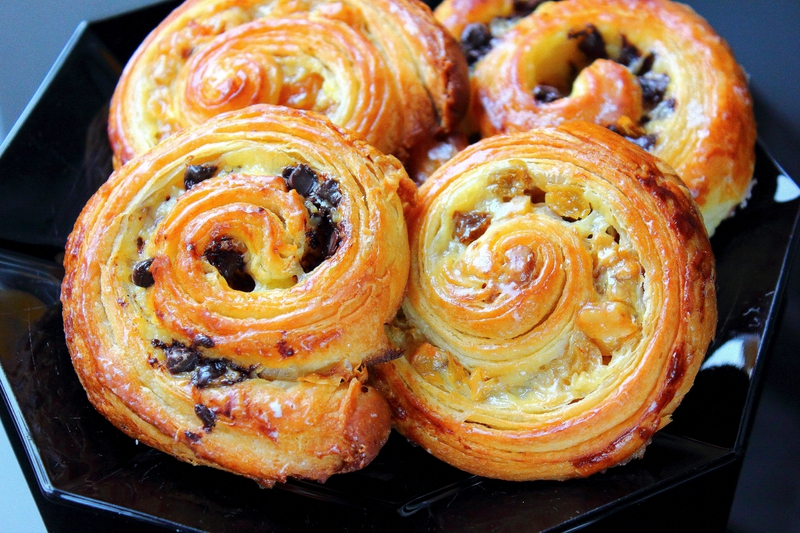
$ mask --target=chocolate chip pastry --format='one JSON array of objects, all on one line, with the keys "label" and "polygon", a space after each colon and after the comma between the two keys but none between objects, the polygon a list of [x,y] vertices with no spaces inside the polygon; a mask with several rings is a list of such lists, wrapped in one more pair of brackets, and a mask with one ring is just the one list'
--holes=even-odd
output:
[{"label": "chocolate chip pastry", "polygon": [[755,159],[756,128],[746,78],[728,46],[702,18],[685,5],[665,0],[567,0],[551,2],[528,2],[465,0],[446,0],[436,9],[436,16],[461,42],[472,69],[471,122],[483,136],[527,130],[534,127],[553,126],[572,120],[591,121],[606,126],[666,161],[681,177],[699,205],[709,234],[748,197]]},{"label": "chocolate chip pastry", "polygon": [[452,130],[466,111],[469,89],[467,66],[456,41],[436,22],[430,9],[416,0],[187,0],[154,29],[127,64],[111,101],[109,133],[117,167],[188,125],[199,123],[221,113],[259,103],[278,104],[321,113],[380,150],[404,159],[415,144]]},{"label": "chocolate chip pastry", "polygon": [[464,150],[436,171],[420,188],[418,202],[408,215],[411,267],[407,295],[390,335],[404,350],[404,357],[377,366],[371,375],[391,403],[395,428],[435,456],[459,468],[479,475],[509,480],[562,479],[587,476],[641,455],[655,432],[664,427],[693,382],[716,328],[715,263],[709,240],[694,200],[672,169],[650,153],[600,125],[572,121],[560,127],[488,137]]},{"label": "chocolate chip pastry", "polygon": [[267,486],[291,476],[323,481],[333,474],[355,470],[369,464],[390,434],[390,416],[385,399],[367,383],[369,365],[398,356],[383,328],[395,314],[403,297],[409,265],[408,242],[400,194],[414,195],[416,189],[395,157],[383,155],[319,115],[277,106],[258,105],[225,114],[179,132],[115,172],[85,206],[67,243],[62,298],[66,338],[75,369],[91,401],[101,413],[133,438],[191,463],[207,465],[244,475]]}]

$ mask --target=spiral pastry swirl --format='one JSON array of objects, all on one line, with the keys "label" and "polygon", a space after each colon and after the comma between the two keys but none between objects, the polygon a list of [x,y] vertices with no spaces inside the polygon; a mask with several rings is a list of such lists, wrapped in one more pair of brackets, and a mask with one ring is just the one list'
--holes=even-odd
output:
[{"label": "spiral pastry swirl", "polygon": [[571,120],[591,121],[609,127],[663,159],[678,172],[699,205],[709,234],[748,196],[754,166],[756,127],[746,78],[728,46],[705,21],[689,7],[667,0],[566,0],[559,2],[483,2],[476,0],[446,0],[436,11],[437,18],[460,39],[474,67],[472,78],[472,117],[483,136],[555,125]]},{"label": "spiral pastry swirl", "polygon": [[405,350],[405,357],[377,366],[372,375],[391,403],[396,428],[435,456],[469,472],[507,480],[562,479],[588,475],[640,455],[654,433],[664,426],[692,383],[717,325],[714,257],[699,213],[686,188],[668,166],[632,143],[596,124],[573,122],[560,127],[484,138],[445,164],[421,187],[418,203],[410,214],[411,269],[408,292],[391,334]]},{"label": "spiral pastry swirl", "polygon": [[279,105],[318,112],[384,152],[404,158],[411,147],[431,136],[450,131],[466,112],[469,88],[467,67],[455,41],[436,21],[428,8],[416,0],[247,0],[189,0],[182,4],[147,37],[125,68],[112,100],[109,124],[109,134],[117,167],[178,131],[221,113],[260,103]]},{"label": "spiral pastry swirl", "polygon": [[367,465],[386,440],[390,427],[387,403],[367,382],[367,365],[396,356],[384,328],[400,307],[410,262],[401,194],[415,189],[398,161],[351,137],[319,115],[277,106],[258,105],[217,117],[180,133],[115,172],[84,208],[67,243],[62,299],[67,341],[77,373],[95,407],[125,432],[145,443],[190,462],[209,465],[245,475],[268,486],[289,476],[320,480]]}]

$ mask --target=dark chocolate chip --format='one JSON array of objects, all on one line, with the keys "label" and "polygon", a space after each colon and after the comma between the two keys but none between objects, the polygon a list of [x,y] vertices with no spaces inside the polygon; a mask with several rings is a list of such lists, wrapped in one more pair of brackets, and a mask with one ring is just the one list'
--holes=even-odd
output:
[{"label": "dark chocolate chip", "polygon": [[534,12],[537,7],[542,4],[550,0],[513,0],[513,17],[524,17]]},{"label": "dark chocolate chip", "polygon": [[207,359],[203,359],[194,371],[191,381],[193,385],[199,388],[205,388],[213,386],[231,385],[242,381],[250,375],[250,371],[239,366],[225,359],[213,360]]},{"label": "dark chocolate chip", "polygon": [[282,177],[286,180],[287,186],[290,190],[294,190],[300,195],[307,198],[317,186],[318,178],[316,173],[307,164],[298,164],[300,165],[286,167],[282,173]]},{"label": "dark chocolate chip", "polygon": [[202,436],[198,434],[190,431],[184,431],[184,434],[188,440],[195,443],[200,441],[201,437]]},{"label": "dark chocolate chip", "polygon": [[280,340],[277,345],[278,350],[281,356],[281,358],[285,358],[292,357],[295,353],[294,349],[290,346],[283,340]]},{"label": "dark chocolate chip", "polygon": [[245,270],[244,253],[237,244],[229,237],[222,237],[213,241],[209,247],[204,252],[203,257],[213,266],[218,270],[220,274],[226,281],[231,289],[249,293],[255,289],[255,281]]},{"label": "dark chocolate chip", "polygon": [[326,256],[329,257],[333,255],[336,251],[340,245],[341,239],[338,229],[334,227],[333,230],[328,239],[326,247]]},{"label": "dark chocolate chip", "polygon": [[195,185],[214,176],[218,170],[217,165],[187,165],[184,175],[184,186],[187,191]]},{"label": "dark chocolate chip", "polygon": [[657,141],[657,134],[646,134],[640,127],[635,129],[639,131],[624,131],[615,124],[610,124],[608,129],[622,136],[627,140],[639,146],[644,149],[649,151],[653,149]]},{"label": "dark chocolate chip", "polygon": [[651,109],[663,100],[671,78],[666,74],[652,72],[638,78],[642,91],[642,96],[643,102],[647,108]]},{"label": "dark chocolate chip", "polygon": [[204,334],[196,334],[193,341],[194,345],[209,348],[214,347],[215,343],[213,339]]},{"label": "dark chocolate chip", "polygon": [[226,368],[223,362],[216,360],[206,360],[194,370],[191,381],[193,385],[199,388],[206,388],[216,379],[225,374]]},{"label": "dark chocolate chip", "polygon": [[150,269],[153,262],[153,258],[151,258],[136,263],[132,270],[132,282],[137,286],[147,288],[154,284],[154,279]]},{"label": "dark chocolate chip", "polygon": [[644,57],[635,74],[638,76],[642,76],[650,72],[653,66],[655,59],[655,54],[651,53]]},{"label": "dark chocolate chip", "polygon": [[622,44],[620,53],[616,61],[621,64],[630,67],[634,66],[641,56],[640,50],[634,45],[628,41],[625,35],[622,35]]},{"label": "dark chocolate chip", "polygon": [[492,37],[490,29],[486,24],[480,23],[470,23],[464,29],[460,37],[462,50],[466,57],[468,65],[471,65],[478,61],[490,51],[492,46]]},{"label": "dark chocolate chip", "polygon": [[309,228],[306,233],[306,249],[300,262],[304,272],[312,271],[337,250],[341,243],[342,235],[337,224],[333,221],[334,211],[340,204],[342,200],[342,195],[339,184],[336,180],[323,177],[307,198],[307,207],[309,211]]},{"label": "dark chocolate chip", "polygon": [[461,243],[466,244],[473,242],[483,235],[488,228],[491,222],[491,215],[483,212],[466,212],[456,211],[453,216],[455,227],[455,236]]},{"label": "dark chocolate chip", "polygon": [[668,117],[675,111],[677,104],[675,98],[671,98],[664,100],[655,106],[650,113],[643,116],[640,120],[640,124],[643,125],[652,120],[660,120]]},{"label": "dark chocolate chip", "polygon": [[562,98],[564,96],[559,89],[553,86],[544,84],[538,84],[533,91],[533,95],[536,101],[544,103],[549,103]]},{"label": "dark chocolate chip", "polygon": [[625,138],[641,147],[646,150],[650,151],[654,148],[657,141],[657,134],[647,134],[637,138],[625,137]]},{"label": "dark chocolate chip", "polygon": [[203,422],[203,427],[206,432],[210,432],[216,424],[216,416],[215,412],[210,409],[206,406],[202,404],[195,404],[194,410],[199,419]]},{"label": "dark chocolate chip", "polygon": [[333,208],[338,207],[341,201],[342,197],[338,182],[332,179],[325,179],[314,192],[313,196],[318,200],[314,203],[319,205],[317,207]]},{"label": "dark chocolate chip", "polygon": [[583,29],[570,31],[568,34],[568,39],[578,39],[578,49],[591,61],[608,58],[605,42],[603,36],[595,26],[591,24],[587,24]]},{"label": "dark chocolate chip", "polygon": [[161,349],[165,352],[167,369],[173,374],[191,371],[196,367],[201,358],[201,354],[196,350],[185,345],[178,341],[173,341],[169,346],[161,341],[154,339],[151,343],[156,347]]}]

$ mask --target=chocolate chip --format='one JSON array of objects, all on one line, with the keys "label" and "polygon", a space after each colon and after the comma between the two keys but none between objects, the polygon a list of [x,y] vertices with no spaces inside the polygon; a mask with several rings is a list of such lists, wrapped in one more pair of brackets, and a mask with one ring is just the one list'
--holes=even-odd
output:
[{"label": "chocolate chip", "polygon": [[298,164],[300,165],[286,167],[282,173],[282,177],[286,180],[287,186],[290,190],[294,190],[300,195],[307,198],[317,186],[318,178],[316,173],[306,164]]},{"label": "chocolate chip", "polygon": [[191,383],[198,388],[205,388],[213,386],[229,385],[240,382],[249,376],[249,371],[225,359],[212,360],[208,359],[203,359],[194,372],[192,376]]},{"label": "chocolate chip", "polygon": [[675,98],[668,98],[670,99],[663,100],[657,105],[653,109],[649,114],[643,116],[640,122],[644,124],[652,120],[660,120],[669,117],[674,111],[677,105]]},{"label": "chocolate chip", "polygon": [[[320,207],[324,207],[328,209],[338,207],[341,201],[342,197],[339,187],[339,183],[332,179],[325,179],[314,192],[314,195],[318,201],[314,202]],[[315,198],[311,198],[313,202]]]},{"label": "chocolate chip", "polygon": [[285,358],[292,357],[295,353],[294,349],[290,346],[283,340],[280,340],[277,345],[278,350],[281,356],[281,358]]},{"label": "chocolate chip", "polygon": [[306,250],[300,262],[305,273],[313,270],[334,253],[339,248],[343,235],[338,226],[333,220],[335,210],[340,204],[342,200],[342,195],[338,181],[329,178],[323,177],[307,198],[307,207],[309,211],[309,228],[306,234]]},{"label": "chocolate chip", "polygon": [[231,289],[249,293],[255,289],[255,281],[245,270],[244,254],[237,243],[233,241],[230,237],[222,237],[213,241],[209,247],[204,251],[203,256],[211,265],[215,267],[228,284]]},{"label": "chocolate chip", "polygon": [[194,338],[193,342],[195,346],[201,346],[206,348],[210,348],[214,346],[215,342],[211,338],[204,334],[197,334]]},{"label": "chocolate chip", "polygon": [[655,59],[655,54],[651,53],[644,57],[635,73],[638,76],[642,76],[650,72],[653,66]]},{"label": "chocolate chip", "polygon": [[195,413],[198,417],[203,423],[203,427],[206,432],[210,432],[216,424],[216,416],[215,412],[210,409],[206,406],[202,404],[195,404],[194,409]]},{"label": "chocolate chip", "polygon": [[184,431],[184,435],[185,435],[187,439],[194,443],[200,441],[201,437],[202,436],[198,434],[190,431]]},{"label": "chocolate chip", "polygon": [[534,98],[537,102],[548,103],[563,98],[563,95],[558,88],[550,85],[540,84],[534,88],[533,93]]},{"label": "chocolate chip", "polygon": [[595,26],[591,24],[587,24],[583,29],[577,30],[573,30],[568,33],[568,39],[578,39],[578,49],[591,61],[608,58],[605,44],[603,36]]},{"label": "chocolate chip", "polygon": [[206,388],[217,378],[225,374],[226,368],[223,362],[216,360],[206,360],[194,370],[191,381],[193,385],[199,388]]},{"label": "chocolate chip", "polygon": [[625,137],[630,141],[636,144],[644,149],[649,151],[653,149],[657,141],[657,134],[647,134],[641,137],[635,138]]},{"label": "chocolate chip", "polygon": [[615,124],[610,124],[608,129],[622,136],[627,140],[639,146],[644,149],[649,151],[653,149],[657,141],[657,135],[645,133],[641,126],[637,125],[633,128],[627,128],[621,127]]},{"label": "chocolate chip", "polygon": [[339,246],[341,239],[338,229],[334,227],[333,230],[328,239],[326,247],[326,256],[329,257],[335,253]]},{"label": "chocolate chip", "polygon": [[462,50],[466,57],[468,65],[471,65],[478,61],[490,51],[492,46],[492,37],[490,29],[486,24],[480,23],[470,23],[464,29],[460,37]]},{"label": "chocolate chip", "polygon": [[134,268],[133,266],[131,277],[134,284],[139,287],[148,288],[154,284],[154,279],[150,269],[153,262],[152,258],[135,263]]},{"label": "chocolate chip", "polygon": [[659,73],[649,73],[638,78],[642,91],[642,96],[643,102],[647,108],[651,109],[655,107],[658,103],[662,101],[669,85],[670,79],[667,74]]},{"label": "chocolate chip", "polygon": [[456,211],[453,216],[455,227],[455,236],[462,244],[469,244],[473,242],[483,235],[488,228],[491,222],[491,215],[483,212],[466,212]]},{"label": "chocolate chip", "polygon": [[622,44],[620,53],[616,61],[619,63],[628,67],[633,67],[638,61],[641,56],[640,50],[634,45],[628,41],[625,35],[622,35]]},{"label": "chocolate chip", "polygon": [[201,354],[196,350],[185,345],[178,341],[174,341],[169,345],[159,340],[155,339],[150,342],[153,346],[161,349],[165,352],[167,369],[173,374],[191,371],[196,367],[201,358]]},{"label": "chocolate chip", "polygon": [[524,17],[534,12],[537,7],[542,4],[549,0],[513,0],[513,16],[518,17]]},{"label": "chocolate chip", "polygon": [[187,165],[184,175],[184,186],[187,191],[195,185],[214,176],[219,168],[215,165]]}]

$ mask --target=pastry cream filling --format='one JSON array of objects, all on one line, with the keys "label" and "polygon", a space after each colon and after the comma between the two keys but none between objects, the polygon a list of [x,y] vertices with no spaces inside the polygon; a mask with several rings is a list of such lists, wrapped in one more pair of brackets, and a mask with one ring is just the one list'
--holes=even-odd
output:
[{"label": "pastry cream filling", "polygon": [[[528,172],[526,161],[512,160],[496,165],[495,171],[461,180],[431,207],[436,223],[431,227],[423,261],[426,276],[430,277],[432,289],[451,308],[472,318],[439,320],[434,304],[404,305],[405,317],[396,324],[404,333],[412,366],[431,387],[430,395],[459,393],[465,400],[448,399],[467,419],[483,410],[480,403],[512,412],[548,412],[565,407],[591,394],[614,376],[615,369],[626,364],[626,355],[641,339],[644,273],[632,244],[600,202],[575,179],[568,183]],[[464,338],[496,347],[498,353],[542,335],[547,338],[552,327],[569,332],[561,340],[529,345],[513,359],[491,362],[474,353],[458,352]],[[591,276],[573,269],[580,261],[574,253],[589,259]],[[481,333],[475,321],[490,321],[503,316],[510,317]],[[572,281],[555,282],[561,275]],[[580,243],[573,251],[571,242]]]}]

